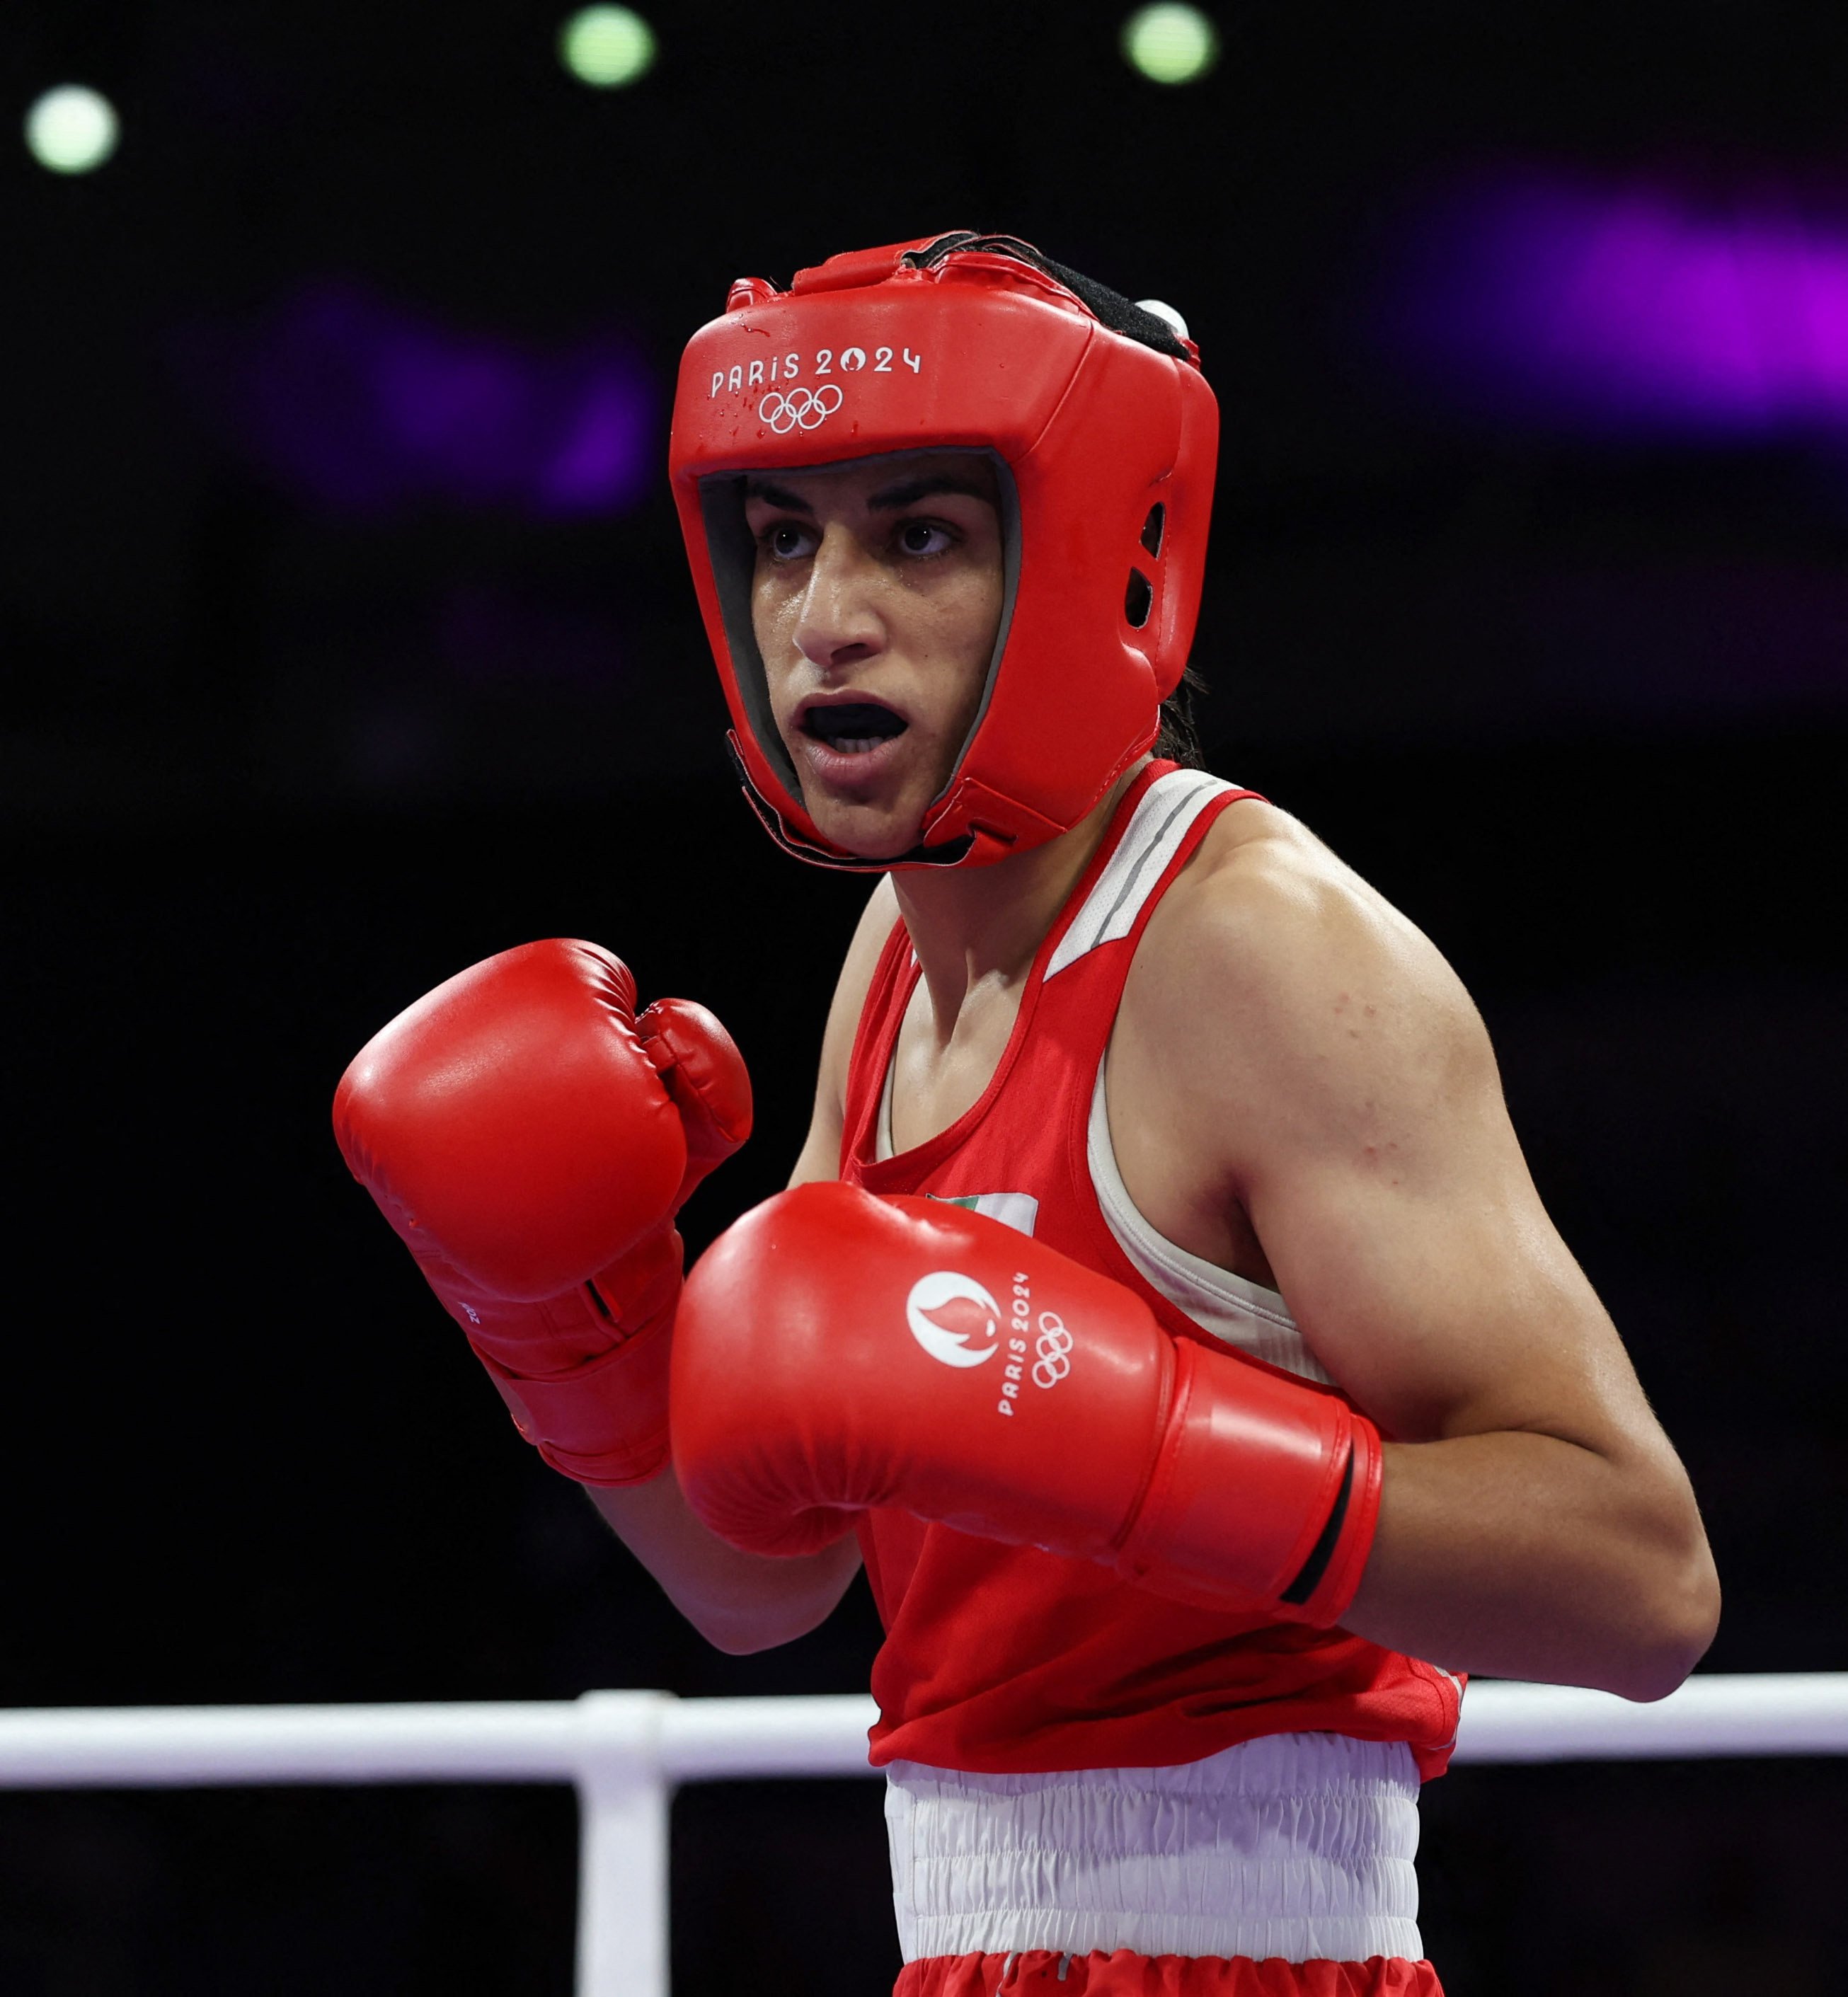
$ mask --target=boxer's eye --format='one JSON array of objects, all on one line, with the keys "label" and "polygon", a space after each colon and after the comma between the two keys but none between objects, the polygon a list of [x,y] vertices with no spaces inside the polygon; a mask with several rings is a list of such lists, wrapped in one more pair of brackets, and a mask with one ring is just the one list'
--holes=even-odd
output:
[{"label": "boxer's eye", "polygon": [[805,559],[814,552],[815,529],[797,521],[784,520],[772,523],[759,532],[759,547],[772,561],[787,562]]},{"label": "boxer's eye", "polygon": [[959,538],[952,529],[939,521],[914,518],[901,523],[896,531],[896,539],[901,550],[909,557],[927,558],[947,553]]}]

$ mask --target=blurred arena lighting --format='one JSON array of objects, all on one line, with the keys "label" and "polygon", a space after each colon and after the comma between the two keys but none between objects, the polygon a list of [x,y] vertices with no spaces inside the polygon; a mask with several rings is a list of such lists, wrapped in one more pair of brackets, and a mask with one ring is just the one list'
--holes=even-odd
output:
[{"label": "blurred arena lighting", "polygon": [[631,9],[622,5],[600,5],[584,8],[568,18],[560,31],[558,49],[565,67],[582,81],[598,88],[616,88],[636,81],[651,67],[656,52],[656,37],[647,21]]},{"label": "blurred arena lighting", "polygon": [[25,122],[26,143],[39,164],[53,171],[71,175],[88,172],[105,164],[116,150],[120,131],[116,111],[105,97],[85,85],[67,85],[47,91],[29,108]]},{"label": "blurred arena lighting", "polygon": [[1212,67],[1218,52],[1219,37],[1214,24],[1200,9],[1184,4],[1157,4],[1142,6],[1128,17],[1121,32],[1121,49],[1128,64],[1147,79],[1164,85],[1177,85],[1197,81]]},{"label": "blurred arena lighting", "polygon": [[1848,216],[1826,219],[1763,201],[1699,205],[1661,186],[1598,187],[1551,174],[1528,174],[1451,195],[1426,208],[1400,236],[1390,256],[1378,322],[1390,345],[1432,397],[1489,417],[1614,436],[1674,436],[1715,442],[1848,436]]},{"label": "blurred arena lighting", "polygon": [[565,518],[619,512],[643,497],[655,475],[655,388],[643,366],[620,338],[609,335],[561,350],[447,326],[348,281],[306,285],[252,322],[192,327],[175,338],[174,353],[185,385],[234,450],[301,496],[338,512],[385,518],[430,502]]}]

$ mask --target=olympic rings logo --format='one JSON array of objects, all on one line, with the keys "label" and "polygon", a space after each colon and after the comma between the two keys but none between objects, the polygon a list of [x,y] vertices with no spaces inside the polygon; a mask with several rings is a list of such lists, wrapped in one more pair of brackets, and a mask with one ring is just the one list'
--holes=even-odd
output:
[{"label": "olympic rings logo", "polygon": [[1048,1390],[1069,1375],[1071,1369],[1069,1354],[1075,1340],[1055,1312],[1045,1312],[1040,1314],[1040,1334],[1036,1342],[1037,1359],[1031,1373],[1035,1385]]},{"label": "olympic rings logo", "polygon": [[785,435],[798,428],[807,432],[813,429],[841,408],[844,393],[839,386],[830,382],[815,390],[803,385],[786,391],[773,390],[759,401],[758,416],[777,435]]}]

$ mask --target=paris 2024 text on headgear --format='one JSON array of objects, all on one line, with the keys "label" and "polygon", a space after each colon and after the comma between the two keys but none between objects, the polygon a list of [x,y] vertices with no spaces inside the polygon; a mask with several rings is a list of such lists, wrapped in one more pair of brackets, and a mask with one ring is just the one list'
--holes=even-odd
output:
[{"label": "paris 2024 text on headgear", "polygon": [[[672,483],[700,604],[731,713],[731,749],[748,797],[772,836],[793,854],[823,865],[864,870],[989,862],[1043,843],[1079,823],[1156,737],[1159,705],[1180,682],[1197,616],[1217,451],[1218,405],[1175,316],[1135,305],[1012,238],[956,233],[840,255],[797,274],[786,291],[757,278],[734,282],[724,312],[689,342],[680,368],[670,443]],[[1004,609],[976,723],[910,853],[896,861],[858,858],[824,839],[804,809],[794,767],[775,727],[750,612],[754,545],[744,514],[746,476],[911,450],[983,450],[996,460],[1005,551]]]}]

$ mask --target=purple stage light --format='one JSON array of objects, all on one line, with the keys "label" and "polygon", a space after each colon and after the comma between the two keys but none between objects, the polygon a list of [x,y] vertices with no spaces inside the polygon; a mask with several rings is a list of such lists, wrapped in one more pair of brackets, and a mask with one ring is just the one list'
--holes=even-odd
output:
[{"label": "purple stage light", "polygon": [[1432,392],[1492,416],[1534,420],[1598,432],[1741,440],[1848,434],[1848,221],[1826,228],[1762,203],[1715,213],[1659,188],[1601,189],[1553,175],[1501,181],[1425,211],[1392,272],[1383,320],[1392,343]]},{"label": "purple stage light", "polygon": [[617,512],[635,503],[658,474],[652,385],[639,361],[617,340],[590,341],[565,351],[450,328],[346,283],[304,287],[252,326],[192,333],[180,343],[183,370],[240,451],[295,491],[337,511],[383,517],[429,501],[562,516]]}]

